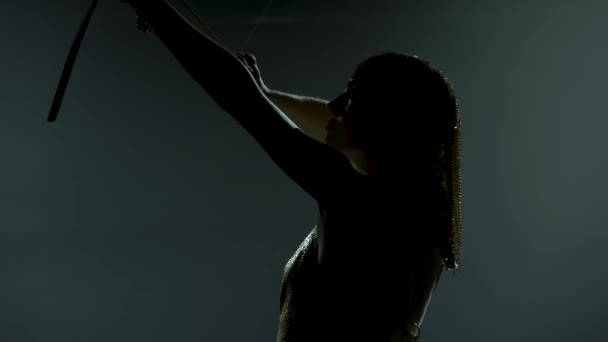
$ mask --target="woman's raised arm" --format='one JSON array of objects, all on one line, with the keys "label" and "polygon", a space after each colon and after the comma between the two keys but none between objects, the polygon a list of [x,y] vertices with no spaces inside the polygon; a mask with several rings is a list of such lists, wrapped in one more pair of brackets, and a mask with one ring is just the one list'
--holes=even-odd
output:
[{"label": "woman's raised arm", "polygon": [[245,128],[284,172],[302,188],[318,201],[330,201],[329,197],[341,191],[336,191],[336,187],[350,188],[356,177],[361,176],[352,166],[348,158],[338,151],[307,136],[266,96],[246,66],[238,57],[206,36],[189,22],[165,0],[139,0],[141,14],[145,14],[154,32],[191,76],[213,99],[219,106],[236,120]]}]

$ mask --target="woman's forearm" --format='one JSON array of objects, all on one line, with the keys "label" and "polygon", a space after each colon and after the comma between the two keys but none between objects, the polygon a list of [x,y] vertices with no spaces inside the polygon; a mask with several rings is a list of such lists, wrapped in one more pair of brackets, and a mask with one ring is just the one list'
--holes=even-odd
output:
[{"label": "woman's forearm", "polygon": [[210,39],[189,22],[174,8],[166,0],[157,0],[147,11],[149,21],[153,28],[156,35],[170,51],[187,72],[194,78],[215,101],[221,108],[233,114],[247,106],[248,100],[252,97],[258,96],[261,91],[258,86],[245,67],[234,54]]},{"label": "woman's forearm", "polygon": [[[238,58],[231,52],[212,40],[187,21],[178,11],[165,0],[156,0],[148,11],[149,21],[153,28],[155,33],[183,67],[205,90],[221,108],[232,114],[242,111],[250,102],[247,98],[262,92],[286,115],[288,119],[310,137],[320,142],[324,142],[326,134],[325,128],[331,116],[326,106],[328,101],[316,98],[295,95],[273,90],[261,89]],[[240,121],[245,118],[236,118]]]},{"label": "woman's forearm", "polygon": [[296,95],[274,90],[266,90],[265,93],[270,100],[306,134],[317,141],[324,142],[326,133],[325,129],[331,116],[327,108],[327,100],[316,98]]}]

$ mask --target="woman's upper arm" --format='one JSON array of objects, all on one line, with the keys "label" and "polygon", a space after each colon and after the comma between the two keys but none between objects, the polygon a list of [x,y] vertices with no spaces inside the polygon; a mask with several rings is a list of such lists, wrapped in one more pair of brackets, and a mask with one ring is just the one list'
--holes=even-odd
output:
[{"label": "woman's upper arm", "polygon": [[325,202],[333,200],[331,197],[340,192],[340,187],[345,189],[353,184],[358,177],[363,177],[352,166],[347,157],[335,149],[308,136],[294,124],[265,96],[260,91],[260,97],[255,101],[251,101],[249,106],[242,109],[243,113],[233,115],[239,122],[254,138],[277,165],[281,169],[304,190],[319,202]]},{"label": "woman's upper arm", "polygon": [[268,148],[263,146],[275,163],[297,184],[319,202],[327,204],[336,201],[338,196],[343,196],[356,182],[357,178],[363,177],[352,166],[346,156],[334,149],[313,139],[297,128],[293,128],[283,144],[279,143],[276,147],[272,146]]},{"label": "woman's upper arm", "polygon": [[217,103],[220,107],[238,121],[241,126],[247,130],[281,169],[301,187],[318,201],[325,201],[337,191],[327,191],[330,186],[334,188],[347,184],[357,175],[361,176],[351,165],[349,160],[340,152],[304,134],[264,93],[259,87],[255,80],[244,65],[233,54],[228,54],[217,67],[223,70],[219,73],[232,82],[212,82],[207,79],[206,75],[196,68],[191,68],[190,73]]}]

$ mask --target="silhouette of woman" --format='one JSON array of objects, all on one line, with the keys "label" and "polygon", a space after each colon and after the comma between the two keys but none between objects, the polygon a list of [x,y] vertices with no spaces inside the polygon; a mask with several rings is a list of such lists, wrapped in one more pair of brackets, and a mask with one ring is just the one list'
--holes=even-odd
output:
[{"label": "silhouette of woman", "polygon": [[317,224],[285,265],[281,287],[278,342],[372,341],[377,342],[418,341],[424,315],[443,272],[447,269],[455,270],[459,267],[461,250],[460,193],[460,121],[457,103],[452,86],[437,68],[421,58],[406,53],[386,52],[371,56],[356,66],[345,90],[332,101],[294,95],[272,90],[265,85],[253,56],[229,51],[187,22],[173,7],[163,0],[129,2],[138,12],[140,29],[155,33],[185,69],[225,112],[231,115],[260,145],[277,166],[317,202],[319,214]]}]

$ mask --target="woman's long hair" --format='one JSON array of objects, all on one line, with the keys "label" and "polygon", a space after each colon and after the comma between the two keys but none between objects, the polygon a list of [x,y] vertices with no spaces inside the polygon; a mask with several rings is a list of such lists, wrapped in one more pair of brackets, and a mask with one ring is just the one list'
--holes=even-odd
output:
[{"label": "woman's long hair", "polygon": [[[372,160],[372,165],[388,163],[386,170],[392,169],[395,176],[416,177],[419,181],[410,179],[405,181],[423,183],[426,188],[420,192],[432,194],[432,201],[434,222],[426,233],[433,245],[439,248],[445,268],[456,270],[460,265],[462,248],[460,160],[461,156],[461,126],[458,104],[451,84],[439,69],[419,57],[405,53],[388,52],[372,56],[357,65],[352,76],[351,98],[353,103],[363,108],[362,115],[353,114],[356,130],[357,126],[362,130],[357,133]],[[399,162],[400,158],[405,169],[394,165]]]}]

